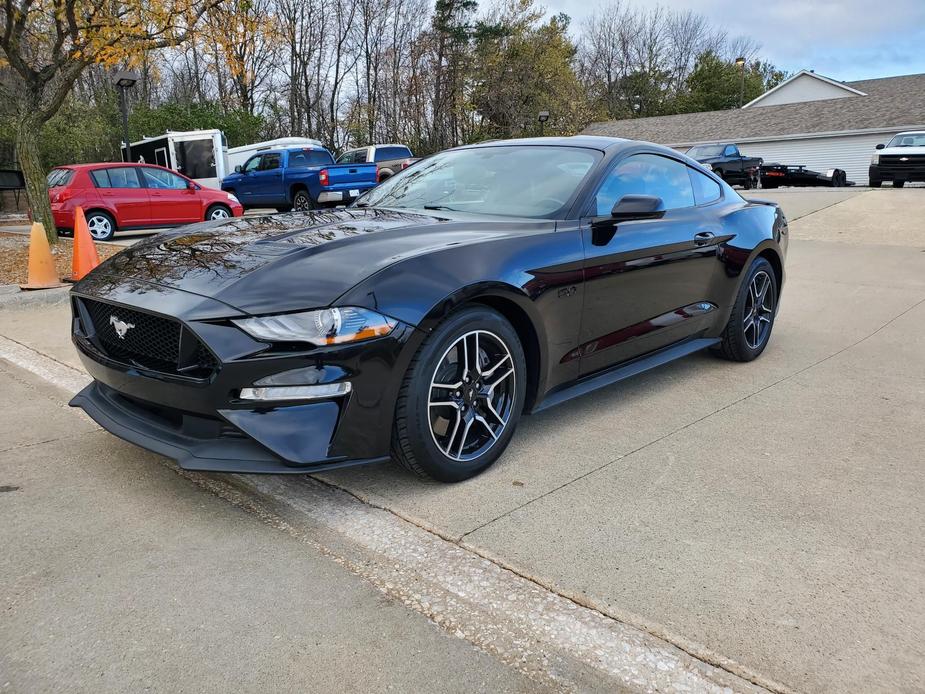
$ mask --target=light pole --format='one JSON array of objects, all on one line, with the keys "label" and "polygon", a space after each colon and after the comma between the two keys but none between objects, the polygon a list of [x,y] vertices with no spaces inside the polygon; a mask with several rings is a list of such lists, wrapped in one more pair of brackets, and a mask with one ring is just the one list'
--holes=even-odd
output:
[{"label": "light pole", "polygon": [[545,123],[549,120],[549,115],[550,117],[549,111],[541,111],[538,115],[538,119],[540,126],[540,136],[542,137],[544,133],[544,127]]},{"label": "light pole", "polygon": [[741,56],[735,59],[735,64],[741,68],[740,81],[739,108],[742,108],[744,102],[745,80],[745,72],[746,58]]},{"label": "light pole", "polygon": [[129,71],[118,71],[112,80],[119,91],[120,108],[122,117],[123,133],[126,153],[125,158],[125,162],[132,162],[128,123],[128,107],[126,91],[133,86],[138,81],[139,77],[136,73]]}]

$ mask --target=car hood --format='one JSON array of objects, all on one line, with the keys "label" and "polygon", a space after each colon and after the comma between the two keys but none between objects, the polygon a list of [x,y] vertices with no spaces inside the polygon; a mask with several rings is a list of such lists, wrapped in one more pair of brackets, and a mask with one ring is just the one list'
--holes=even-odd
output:
[{"label": "car hood", "polygon": [[890,147],[877,151],[881,156],[886,155],[896,155],[900,156],[919,155],[925,155],[925,146],[906,146],[902,147]]},{"label": "car hood", "polygon": [[265,216],[243,217],[194,225],[157,235],[134,245],[105,262],[75,287],[78,292],[96,294],[95,288],[111,288],[115,283],[159,285],[213,299],[245,313],[259,314],[328,306],[349,289],[381,269],[409,257],[503,235],[509,224],[469,219],[465,220],[392,210],[356,208]]}]

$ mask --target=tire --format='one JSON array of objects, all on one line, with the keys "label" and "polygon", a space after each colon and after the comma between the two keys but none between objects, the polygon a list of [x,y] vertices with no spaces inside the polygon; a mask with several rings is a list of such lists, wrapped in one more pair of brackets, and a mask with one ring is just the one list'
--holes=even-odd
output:
[{"label": "tire", "polygon": [[882,180],[870,179],[869,182],[869,187],[876,188],[880,188],[882,185]]},{"label": "tire", "polygon": [[228,219],[233,216],[231,210],[228,206],[221,204],[215,204],[208,208],[205,214],[205,221],[210,221],[222,219]]},{"label": "tire", "polygon": [[92,211],[85,214],[85,216],[91,237],[96,241],[110,241],[114,236],[116,229],[115,221],[108,213],[101,211]]},{"label": "tire", "polygon": [[903,188],[905,181],[901,180],[895,180],[893,181],[892,182],[892,187],[897,188]]},{"label": "tire", "polygon": [[[504,317],[488,307],[472,306],[451,314],[423,343],[408,369],[397,400],[392,436],[392,456],[399,463],[416,474],[444,482],[456,482],[471,478],[485,470],[501,456],[513,435],[522,412],[526,387],[526,370],[524,353],[516,331]],[[461,362],[464,355],[468,357],[470,383],[466,382]],[[479,366],[492,381],[476,372],[474,354],[479,354]]]},{"label": "tire", "polygon": [[[764,350],[770,339],[777,311],[778,287],[776,275],[770,263],[764,258],[757,258],[752,264],[741,285],[728,322],[721,335],[722,341],[715,351],[723,358],[734,361],[746,362],[757,358]],[[760,319],[757,326],[749,318],[755,299],[753,284],[764,297],[761,304]],[[767,281],[766,289],[761,278]]]},{"label": "tire", "polygon": [[315,204],[307,190],[303,189],[297,190],[293,196],[292,210],[297,211],[307,211],[315,208]]}]

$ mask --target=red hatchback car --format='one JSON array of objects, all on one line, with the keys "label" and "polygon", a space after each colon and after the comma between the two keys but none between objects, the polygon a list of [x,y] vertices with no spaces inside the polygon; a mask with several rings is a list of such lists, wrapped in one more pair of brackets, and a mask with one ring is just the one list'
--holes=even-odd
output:
[{"label": "red hatchback car", "polygon": [[75,208],[80,205],[84,210],[90,232],[94,239],[102,241],[111,239],[116,231],[158,228],[243,215],[243,208],[237,198],[227,192],[207,188],[171,170],[159,166],[129,163],[100,163],[57,167],[49,173],[47,181],[54,220],[59,230],[72,232]]}]

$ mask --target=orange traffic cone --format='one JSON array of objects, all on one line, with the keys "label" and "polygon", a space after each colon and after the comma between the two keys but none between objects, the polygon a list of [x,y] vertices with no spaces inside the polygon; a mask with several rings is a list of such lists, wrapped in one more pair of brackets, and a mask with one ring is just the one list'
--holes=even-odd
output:
[{"label": "orange traffic cone", "polygon": [[31,228],[28,267],[28,283],[19,286],[24,290],[44,289],[64,286],[58,276],[43,224],[34,221]]},{"label": "orange traffic cone", "polygon": [[75,282],[80,280],[88,273],[100,264],[99,257],[92,238],[90,235],[83,209],[78,206],[75,211],[73,250],[73,273],[70,280]]}]

